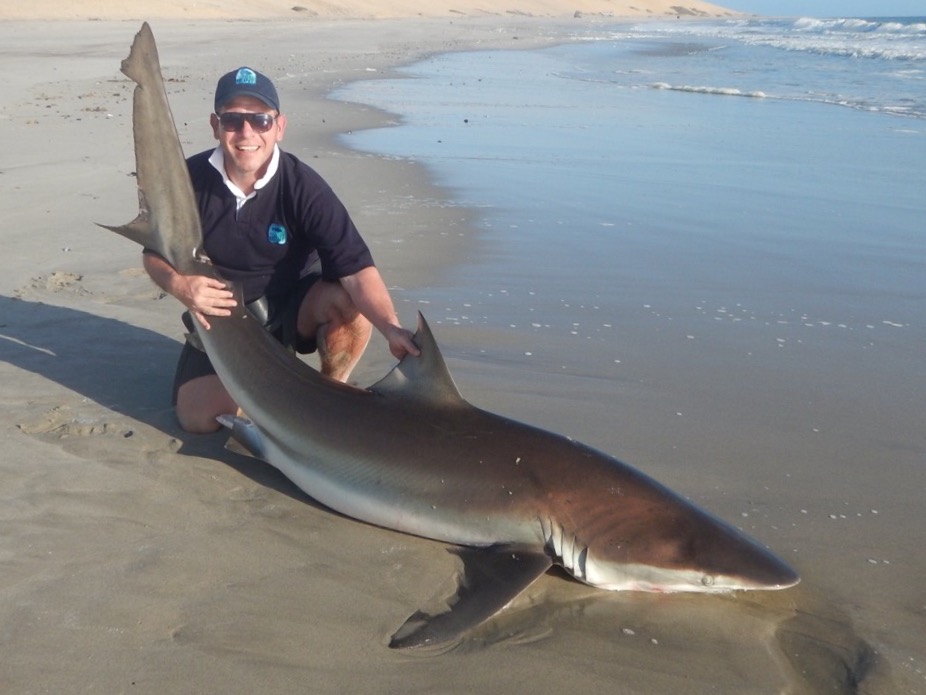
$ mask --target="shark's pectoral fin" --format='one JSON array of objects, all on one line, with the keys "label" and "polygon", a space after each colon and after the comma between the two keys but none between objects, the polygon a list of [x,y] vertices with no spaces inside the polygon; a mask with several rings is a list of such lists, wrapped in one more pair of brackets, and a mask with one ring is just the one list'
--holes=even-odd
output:
[{"label": "shark's pectoral fin", "polygon": [[552,559],[542,552],[509,546],[494,546],[488,549],[466,548],[453,551],[463,560],[464,567],[456,595],[448,600],[448,611],[432,615],[419,611],[408,618],[392,637],[390,643],[390,648],[409,648],[440,644],[454,640],[490,617],[505,606],[551,567]]},{"label": "shark's pectoral fin", "polygon": [[230,430],[230,437],[225,446],[227,450],[240,454],[257,458],[263,461],[267,461],[263,439],[260,432],[251,420],[243,417],[227,415],[220,415],[216,418],[221,425]]}]

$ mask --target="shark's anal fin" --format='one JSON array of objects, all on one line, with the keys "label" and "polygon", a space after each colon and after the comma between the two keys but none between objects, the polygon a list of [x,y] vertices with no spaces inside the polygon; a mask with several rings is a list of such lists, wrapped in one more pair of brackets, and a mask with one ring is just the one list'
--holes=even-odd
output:
[{"label": "shark's anal fin", "polygon": [[229,415],[220,415],[216,418],[220,424],[229,429],[231,436],[224,447],[230,451],[267,461],[262,436],[254,424],[247,418]]},{"label": "shark's anal fin", "polygon": [[389,647],[401,649],[437,645],[455,640],[502,609],[552,566],[552,559],[542,552],[509,546],[494,546],[486,549],[464,548],[453,551],[462,559],[464,567],[456,595],[448,601],[449,610],[432,616],[419,610],[407,619],[391,638]]}]

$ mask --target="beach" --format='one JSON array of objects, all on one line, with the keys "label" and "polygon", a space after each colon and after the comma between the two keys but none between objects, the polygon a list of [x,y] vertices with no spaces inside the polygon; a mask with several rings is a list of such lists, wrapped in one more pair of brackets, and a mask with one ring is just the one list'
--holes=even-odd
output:
[{"label": "beach", "polygon": [[[397,68],[436,53],[537,48],[566,42],[606,16],[674,16],[669,3],[617,3],[509,4],[510,11],[492,14],[476,3],[418,6],[410,1],[336,9],[325,3],[173,6],[168,2],[122,14],[118,3],[88,3],[80,18],[52,2],[0,13],[6,97],[0,110],[6,151],[0,167],[4,251],[0,279],[0,487],[4,532],[0,547],[0,691],[12,693],[220,692],[409,693],[604,691],[624,693],[914,693],[926,691],[922,532],[926,453],[921,424],[923,366],[912,339],[924,330],[878,303],[875,279],[863,302],[849,287],[817,304],[801,304],[776,335],[738,330],[736,312],[768,316],[769,307],[698,304],[695,296],[687,311],[706,313],[717,328],[709,333],[628,263],[623,291],[635,293],[637,313],[599,321],[592,297],[537,297],[537,275],[510,272],[503,286],[480,286],[479,263],[498,259],[484,216],[415,159],[348,149],[342,136],[396,121],[395,115],[361,103],[328,98],[332,91],[357,80],[391,78]],[[137,215],[131,123],[131,83],[117,69],[143,19],[151,19],[175,120],[187,155],[213,146],[208,120],[216,76],[239,64],[253,64],[275,78],[289,122],[284,147],[318,170],[343,199],[374,253],[406,326],[414,327],[418,310],[427,314],[463,395],[481,407],[567,434],[626,460],[772,547],[801,572],[803,583],[791,591],[720,596],[648,595],[600,592],[552,573],[450,653],[402,653],[388,650],[388,637],[416,608],[451,591],[457,561],[441,544],[361,524],[321,508],[268,466],[225,450],[223,436],[190,436],[179,430],[168,393],[183,334],[177,301],[160,293],[142,271],[137,246],[93,224],[123,224]],[[814,342],[809,324],[844,318],[832,305],[876,306],[870,341]],[[375,382],[394,362],[377,336],[354,376],[360,386]],[[564,326],[595,321],[615,325],[577,348],[570,332],[523,330],[532,324]],[[493,323],[460,320],[489,291],[506,297]],[[796,296],[815,296],[808,278],[796,272],[781,281]],[[691,3],[691,16],[730,16],[719,8]],[[859,355],[878,355],[870,370],[846,372]],[[737,344],[740,363],[722,361],[720,345]],[[740,281],[746,283],[756,268],[742,265]]]}]

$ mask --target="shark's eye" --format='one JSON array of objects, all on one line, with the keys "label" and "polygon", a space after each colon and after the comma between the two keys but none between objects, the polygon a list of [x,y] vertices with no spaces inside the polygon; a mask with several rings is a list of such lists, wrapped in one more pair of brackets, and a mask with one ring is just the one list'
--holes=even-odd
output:
[{"label": "shark's eye", "polygon": [[714,585],[715,578],[711,575],[703,575],[701,579],[702,585],[706,587],[710,587]]}]

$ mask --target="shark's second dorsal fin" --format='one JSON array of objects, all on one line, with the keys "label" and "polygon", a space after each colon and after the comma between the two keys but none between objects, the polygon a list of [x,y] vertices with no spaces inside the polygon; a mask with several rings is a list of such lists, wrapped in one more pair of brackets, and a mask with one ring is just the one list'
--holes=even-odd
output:
[{"label": "shark's second dorsal fin", "polygon": [[396,397],[413,399],[438,404],[455,404],[465,402],[451,376],[432,333],[423,315],[419,312],[419,324],[414,339],[421,352],[419,356],[406,355],[384,378],[369,388],[372,392]]}]

